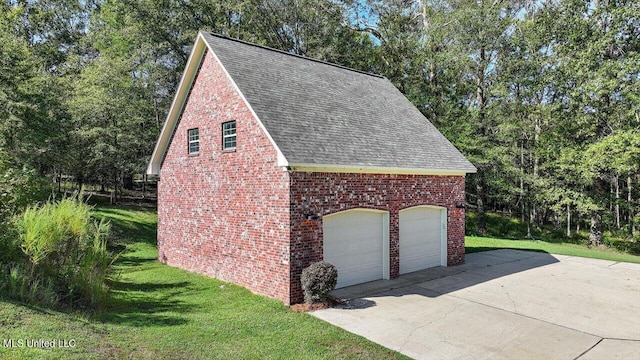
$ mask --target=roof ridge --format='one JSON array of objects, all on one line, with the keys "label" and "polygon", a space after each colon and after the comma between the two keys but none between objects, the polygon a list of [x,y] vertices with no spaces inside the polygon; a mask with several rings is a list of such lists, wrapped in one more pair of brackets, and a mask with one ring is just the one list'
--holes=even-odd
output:
[{"label": "roof ridge", "polygon": [[373,73],[359,70],[338,64],[325,61],[288,52],[270,47],[249,42],[235,38],[230,37],[219,34],[212,32],[205,32],[214,37],[232,41],[259,48],[279,53],[286,55],[327,65],[354,72],[370,76],[379,78],[386,79],[383,75]]}]

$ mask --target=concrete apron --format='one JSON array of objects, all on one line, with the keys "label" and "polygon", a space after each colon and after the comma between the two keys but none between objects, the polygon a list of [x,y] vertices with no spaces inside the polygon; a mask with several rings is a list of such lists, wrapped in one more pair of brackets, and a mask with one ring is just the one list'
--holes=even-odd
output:
[{"label": "concrete apron", "polygon": [[498,250],[467,255],[466,264],[451,268],[439,267],[405,275],[393,280],[382,280],[336,290],[333,295],[346,300],[344,304],[334,308],[312,312],[314,316],[416,359],[640,359],[640,265],[516,250]]}]

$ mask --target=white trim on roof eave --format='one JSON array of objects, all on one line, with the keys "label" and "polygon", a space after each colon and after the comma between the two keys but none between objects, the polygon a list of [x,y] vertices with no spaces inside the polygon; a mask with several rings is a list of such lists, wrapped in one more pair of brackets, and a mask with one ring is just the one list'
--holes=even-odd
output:
[{"label": "white trim on roof eave", "polygon": [[[277,166],[282,167],[288,167],[288,162],[286,158],[256,113],[249,102],[244,95],[234,80],[218,57],[210,46],[210,44],[203,38],[205,44],[209,50],[211,54],[218,63],[223,70],[231,84],[232,84],[235,90],[239,95],[253,116],[258,123],[263,132],[264,132],[276,151],[277,155]],[[199,32],[199,38],[203,35]]]},{"label": "white trim on roof eave", "polygon": [[173,101],[157,142],[146,171],[148,175],[159,175],[162,162],[181,114],[203,58],[205,48],[207,48],[221,67],[229,80],[248,108],[276,150],[277,154],[277,165],[284,167],[288,166],[288,162],[279,148],[239,88],[222,63],[208,43],[201,32],[199,32],[190,55],[184,72],[178,87]]},{"label": "white trim on roof eave", "polygon": [[160,168],[179,118],[183,110],[187,98],[203,57],[206,42],[199,34],[194,44],[185,69],[178,87],[173,101],[153,152],[146,171],[148,175],[160,175]]},{"label": "white trim on roof eave", "polygon": [[323,164],[303,163],[290,163],[288,167],[289,171],[304,172],[356,173],[389,174],[429,175],[458,176],[464,176],[469,173],[476,173],[475,169],[462,169],[458,170],[444,169],[407,168],[374,166],[346,165]]}]

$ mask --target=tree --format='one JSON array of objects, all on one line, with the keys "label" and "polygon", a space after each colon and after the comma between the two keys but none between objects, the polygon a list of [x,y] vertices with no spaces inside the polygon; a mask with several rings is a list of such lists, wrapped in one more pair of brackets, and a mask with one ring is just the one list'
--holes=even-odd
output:
[{"label": "tree", "polygon": [[[596,143],[591,144],[585,151],[584,160],[587,177],[592,179],[597,178],[606,178],[614,180],[617,187],[619,179],[628,179],[628,195],[626,207],[628,211],[629,231],[633,236],[633,218],[635,213],[632,201],[632,196],[631,177],[640,173],[640,132],[636,129],[630,129],[632,130],[620,131],[607,136]],[[619,201],[620,203],[619,191],[616,191],[616,204],[617,214],[619,217]]]},{"label": "tree", "polygon": [[138,160],[140,149],[148,150],[151,146],[147,140],[152,121],[152,113],[151,104],[145,96],[146,90],[134,75],[135,66],[126,60],[103,56],[91,61],[74,84],[73,95],[69,103],[76,129],[73,134],[79,150],[83,148],[90,151],[78,151],[76,160],[79,165],[76,169],[77,176],[81,179],[90,179],[108,183],[115,189],[114,197],[117,199],[118,190],[122,187],[125,175],[137,172],[142,172],[144,168]]},{"label": "tree", "polygon": [[[557,128],[563,130],[564,145],[595,156],[599,153],[615,154],[618,150],[592,145],[604,141],[605,146],[612,145],[615,141],[608,138],[638,127],[638,105],[633,101],[640,77],[640,39],[634,35],[640,26],[640,8],[635,1],[612,0],[590,2],[572,0],[559,3],[554,14],[553,23],[555,27],[553,46],[556,76],[554,85],[563,93],[561,100],[562,124]],[[619,174],[592,167],[587,155],[574,164],[588,181],[584,189],[593,205],[590,212],[591,229],[590,242],[595,245],[602,244],[601,222],[604,210],[611,195],[608,184],[612,184],[617,187]]]}]

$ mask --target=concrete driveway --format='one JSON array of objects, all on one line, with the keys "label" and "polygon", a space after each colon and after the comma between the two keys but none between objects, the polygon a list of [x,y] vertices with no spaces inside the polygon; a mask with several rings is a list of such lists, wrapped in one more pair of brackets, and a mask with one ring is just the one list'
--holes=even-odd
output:
[{"label": "concrete driveway", "polygon": [[516,250],[497,250],[467,255],[465,265],[447,268],[440,267],[405,275],[393,280],[383,280],[336,290],[335,295],[346,300],[345,304],[335,308],[312,312],[314,316],[416,359],[621,359],[640,360],[640,265]]}]

